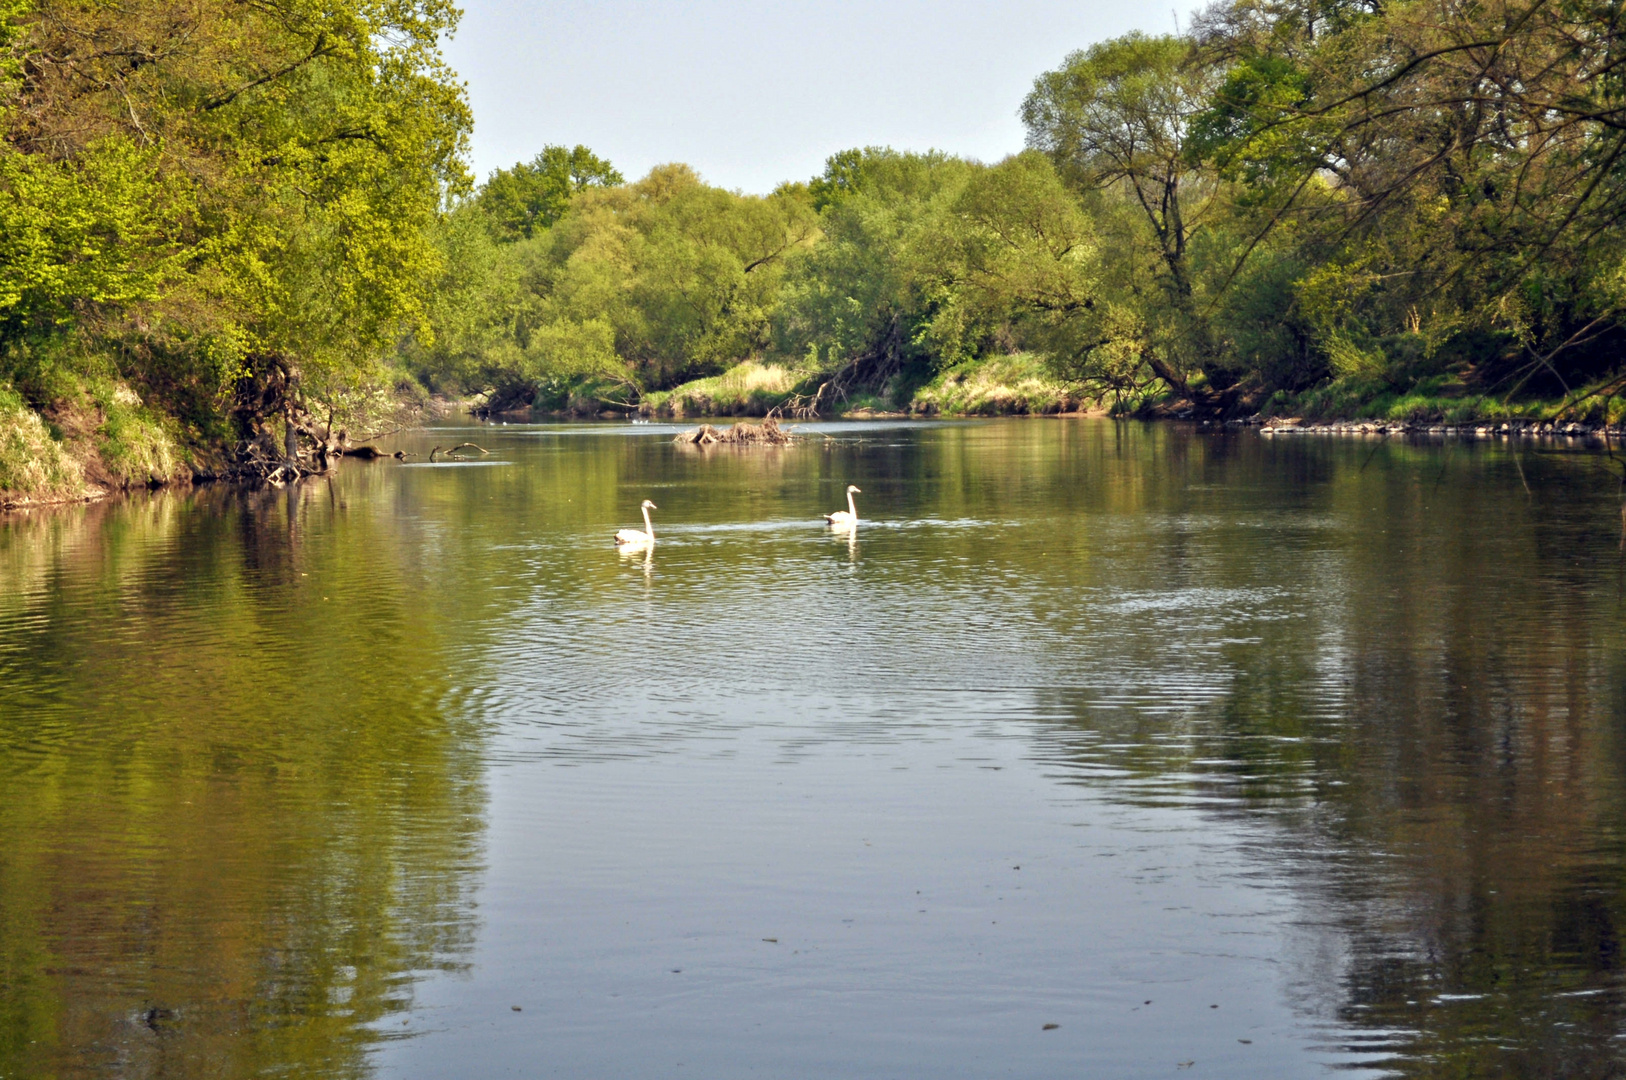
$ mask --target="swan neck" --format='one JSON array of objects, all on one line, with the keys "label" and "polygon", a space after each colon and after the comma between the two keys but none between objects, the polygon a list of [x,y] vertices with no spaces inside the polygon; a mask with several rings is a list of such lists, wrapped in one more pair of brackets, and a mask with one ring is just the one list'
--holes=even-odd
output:
[{"label": "swan neck", "polygon": [[652,543],[655,536],[650,515],[649,509],[645,506],[642,511],[646,526],[646,531]]},{"label": "swan neck", "polygon": [[856,508],[853,493],[848,491],[847,498],[849,506],[849,513],[856,522],[857,518]]}]

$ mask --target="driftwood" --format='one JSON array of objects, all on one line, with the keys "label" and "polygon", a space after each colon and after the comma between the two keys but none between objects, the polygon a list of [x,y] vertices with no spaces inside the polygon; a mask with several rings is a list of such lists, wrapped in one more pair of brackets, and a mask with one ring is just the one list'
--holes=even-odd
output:
[{"label": "driftwood", "polygon": [[726,430],[720,430],[709,424],[704,424],[695,429],[681,433],[675,438],[675,442],[703,447],[717,444],[740,445],[752,444],[783,445],[795,441],[795,435],[782,429],[776,418],[770,417],[759,425],[742,422],[736,423]]},{"label": "driftwood", "polygon": [[297,457],[285,457],[283,449],[270,443],[268,438],[241,441],[233,451],[234,462],[224,474],[227,478],[279,485],[326,471],[327,462]]},{"label": "driftwood", "polygon": [[430,463],[434,461],[437,453],[444,453],[447,460],[465,460],[459,452],[465,449],[471,449],[477,451],[482,455],[488,455],[490,452],[472,443],[463,443],[448,449],[437,445],[430,451],[428,459]]}]

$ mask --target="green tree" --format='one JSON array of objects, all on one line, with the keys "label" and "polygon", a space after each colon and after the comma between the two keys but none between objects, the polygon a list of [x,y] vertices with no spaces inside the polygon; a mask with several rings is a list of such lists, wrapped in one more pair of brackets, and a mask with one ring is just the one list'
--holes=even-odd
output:
[{"label": "green tree", "polygon": [[747,196],[706,185],[685,165],[664,165],[630,186],[593,185],[577,193],[553,227],[510,245],[475,238],[469,231],[475,214],[483,214],[483,193],[441,238],[451,269],[434,345],[414,344],[410,359],[427,377],[490,393],[494,409],[541,403],[561,407],[574,397],[627,405],[639,392],[714,373],[766,350],[786,266],[818,237],[817,221],[805,193],[790,188],[766,197]]},{"label": "green tree", "polygon": [[1293,299],[1336,375],[1401,390],[1422,380],[1448,378],[1510,394],[1533,386],[1545,391],[1613,392],[1624,297],[1619,288],[1626,189],[1618,166],[1626,150],[1626,105],[1621,93],[1622,15],[1615,5],[1587,2],[1554,6],[1535,0],[1467,7],[1416,0],[1404,4],[1339,9],[1319,33],[1305,33],[1291,7],[1264,14],[1241,6],[1208,26],[1209,48],[1232,59],[1232,69],[1199,126],[1203,151],[1275,206],[1255,235],[1292,221],[1304,242],[1304,270]]},{"label": "green tree", "polygon": [[[1071,54],[1059,69],[1041,75],[1021,108],[1029,145],[1048,154],[1065,176],[1082,188],[1109,192],[1138,210],[1145,238],[1119,257],[1134,258],[1145,252],[1154,257],[1161,297],[1141,298],[1143,323],[1163,325],[1163,332],[1142,343],[1141,355],[1156,374],[1182,393],[1191,393],[1187,374],[1200,369],[1213,381],[1231,381],[1206,318],[1193,261],[1193,240],[1216,210],[1215,179],[1187,152],[1192,122],[1209,104],[1217,73],[1195,53],[1189,40],[1176,36],[1149,36],[1136,32]],[[1169,319],[1146,305],[1167,307]]]},{"label": "green tree", "polygon": [[831,373],[815,394],[815,408],[852,388],[882,392],[893,379],[919,379],[931,371],[934,355],[921,336],[934,303],[932,275],[942,226],[954,201],[979,166],[939,153],[918,154],[872,147],[832,155],[822,176],[809,185],[823,205],[821,242],[792,268],[776,320],[775,341],[780,355]]},{"label": "green tree", "polygon": [[[14,20],[12,52],[22,59],[0,112],[8,155],[0,166],[0,214],[6,215],[6,308],[0,317],[0,375],[42,406],[78,379],[122,380],[194,421],[193,437],[225,437],[219,426],[234,381],[277,374],[285,393],[239,414],[254,423],[262,406],[336,399],[381,375],[380,363],[405,328],[425,326],[425,294],[440,265],[429,231],[447,195],[468,186],[461,159],[471,121],[462,90],[439,55],[439,40],[454,27],[458,12],[447,0],[275,0],[253,5],[207,0],[181,7],[153,0],[111,6],[92,0],[37,0]],[[44,217],[39,200],[52,190],[63,194]],[[54,377],[40,357],[57,357]]]},{"label": "green tree", "polygon": [[929,291],[934,300],[919,339],[932,348],[940,365],[1002,349],[1025,348],[1045,356],[1058,374],[1101,391],[1122,391],[1133,386],[1139,362],[1120,348],[1126,314],[1103,297],[1097,228],[1045,156],[1031,150],[972,174],[936,230],[936,262]]},{"label": "green tree", "polygon": [[495,171],[480,190],[477,201],[495,235],[506,242],[524,239],[550,227],[562,217],[574,196],[590,187],[614,187],[625,183],[624,177],[606,161],[597,157],[586,146],[578,145],[572,149],[549,144],[529,163],[519,163],[509,169]]}]

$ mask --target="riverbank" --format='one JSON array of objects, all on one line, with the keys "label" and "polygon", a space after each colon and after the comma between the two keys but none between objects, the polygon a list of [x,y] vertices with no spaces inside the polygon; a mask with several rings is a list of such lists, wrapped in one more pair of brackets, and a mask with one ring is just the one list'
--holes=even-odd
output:
[{"label": "riverbank", "polygon": [[1488,423],[1455,424],[1399,421],[1307,421],[1300,417],[1268,418],[1254,417],[1226,422],[1234,426],[1257,426],[1265,436],[1302,435],[1404,435],[1486,439],[1583,439],[1616,440],[1626,437],[1626,425],[1583,424],[1578,422],[1565,423],[1548,421],[1522,420]]},{"label": "riverbank", "polygon": [[[1617,435],[1626,429],[1626,400],[1584,389],[1564,398],[1510,401],[1470,391],[1462,385],[1434,378],[1405,391],[1344,379],[1296,394],[1278,393],[1264,399],[1242,395],[1221,406],[1212,397],[1200,403],[1165,391],[1145,393],[1110,410],[1098,400],[1055,378],[1039,356],[1013,353],[964,362],[939,372],[926,384],[890,386],[884,393],[851,393],[820,413],[837,418],[930,417],[1108,414],[1151,420],[1203,420],[1309,433],[1410,433],[1475,437],[1493,434],[1582,436],[1593,433]],[[793,416],[830,374],[746,361],[721,374],[645,395],[637,410],[641,416],[662,418],[759,417],[777,413]]]},{"label": "riverbank", "polygon": [[0,510],[95,501],[117,493],[218,481],[260,481],[323,472],[342,456],[378,457],[381,453],[371,443],[382,436],[421,424],[424,419],[443,417],[467,404],[433,397],[405,384],[379,393],[379,400],[355,415],[365,418],[370,433],[352,438],[344,428],[300,410],[293,426],[298,449],[296,467],[285,460],[286,432],[281,413],[274,411],[269,420],[256,416],[255,430],[232,445],[230,432],[237,430],[226,415],[210,418],[208,435],[150,406],[123,383],[86,383],[45,409],[35,409],[11,388],[0,382]]},{"label": "riverbank", "polygon": [[[835,399],[832,407],[822,411],[839,418],[1028,415],[1055,415],[1094,411],[1093,403],[1076,389],[1054,378],[1039,357],[1023,353],[969,361],[946,369],[924,384],[909,385],[896,382],[881,393],[852,392]],[[760,417],[775,413],[792,414],[815,394],[828,373],[746,361],[717,376],[691,381],[672,389],[646,394],[638,407],[640,415],[653,418],[718,417]]]},{"label": "riverbank", "polygon": [[94,500],[115,491],[191,482],[199,456],[186,448],[176,434],[174,424],[148,408],[127,387],[93,385],[42,412],[33,410],[17,393],[0,384],[0,508]]},{"label": "riverbank", "polygon": [[[40,412],[0,385],[0,508],[91,501],[116,492],[236,477],[224,447],[181,435],[181,425],[150,408],[125,386],[88,386],[76,397]],[[1513,402],[1465,393],[1461,387],[1428,384],[1405,394],[1341,381],[1295,395],[1278,394],[1252,407],[1239,402],[1229,417],[1167,394],[1144,396],[1120,408],[1120,415],[1151,420],[1171,419],[1260,428],[1264,435],[1348,435],[1577,440],[1626,438],[1626,402],[1604,396]],[[1051,375],[1040,357],[1014,353],[965,362],[939,372],[927,383],[909,386],[897,380],[881,394],[853,392],[837,398],[822,414],[844,419],[1017,416],[1106,415],[1108,410]],[[635,414],[648,418],[748,418],[798,415],[829,373],[746,360],[718,375],[643,395]],[[398,424],[477,408],[477,403],[448,401],[396,388]],[[585,399],[567,415],[627,416],[626,410],[605,414]],[[565,414],[525,409],[503,415],[518,420]],[[357,449],[324,440],[329,456]]]}]

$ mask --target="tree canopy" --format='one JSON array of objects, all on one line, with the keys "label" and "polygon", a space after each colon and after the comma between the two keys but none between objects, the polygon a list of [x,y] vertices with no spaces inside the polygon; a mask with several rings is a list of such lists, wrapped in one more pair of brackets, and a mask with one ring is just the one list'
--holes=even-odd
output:
[{"label": "tree canopy", "polygon": [[455,26],[457,10],[441,0],[323,3],[277,0],[250,5],[214,0],[179,5],[147,0],[114,6],[88,0],[33,0],[12,6],[7,24],[7,78],[0,119],[0,377],[41,407],[75,395],[88,382],[117,380],[201,425],[217,420],[235,382],[271,365],[296,378],[307,394],[332,396],[367,380],[405,328],[425,325],[426,284],[441,264],[429,231],[446,196],[469,186],[462,159],[471,120],[463,93],[439,55],[439,40]]},{"label": "tree canopy", "polygon": [[613,187],[624,183],[624,177],[607,162],[594,155],[586,146],[578,145],[572,149],[551,145],[546,147],[529,163],[519,163],[509,169],[496,171],[484,184],[478,197],[488,225],[498,239],[508,241],[527,239],[555,224],[563,215],[574,195],[590,187]]}]

